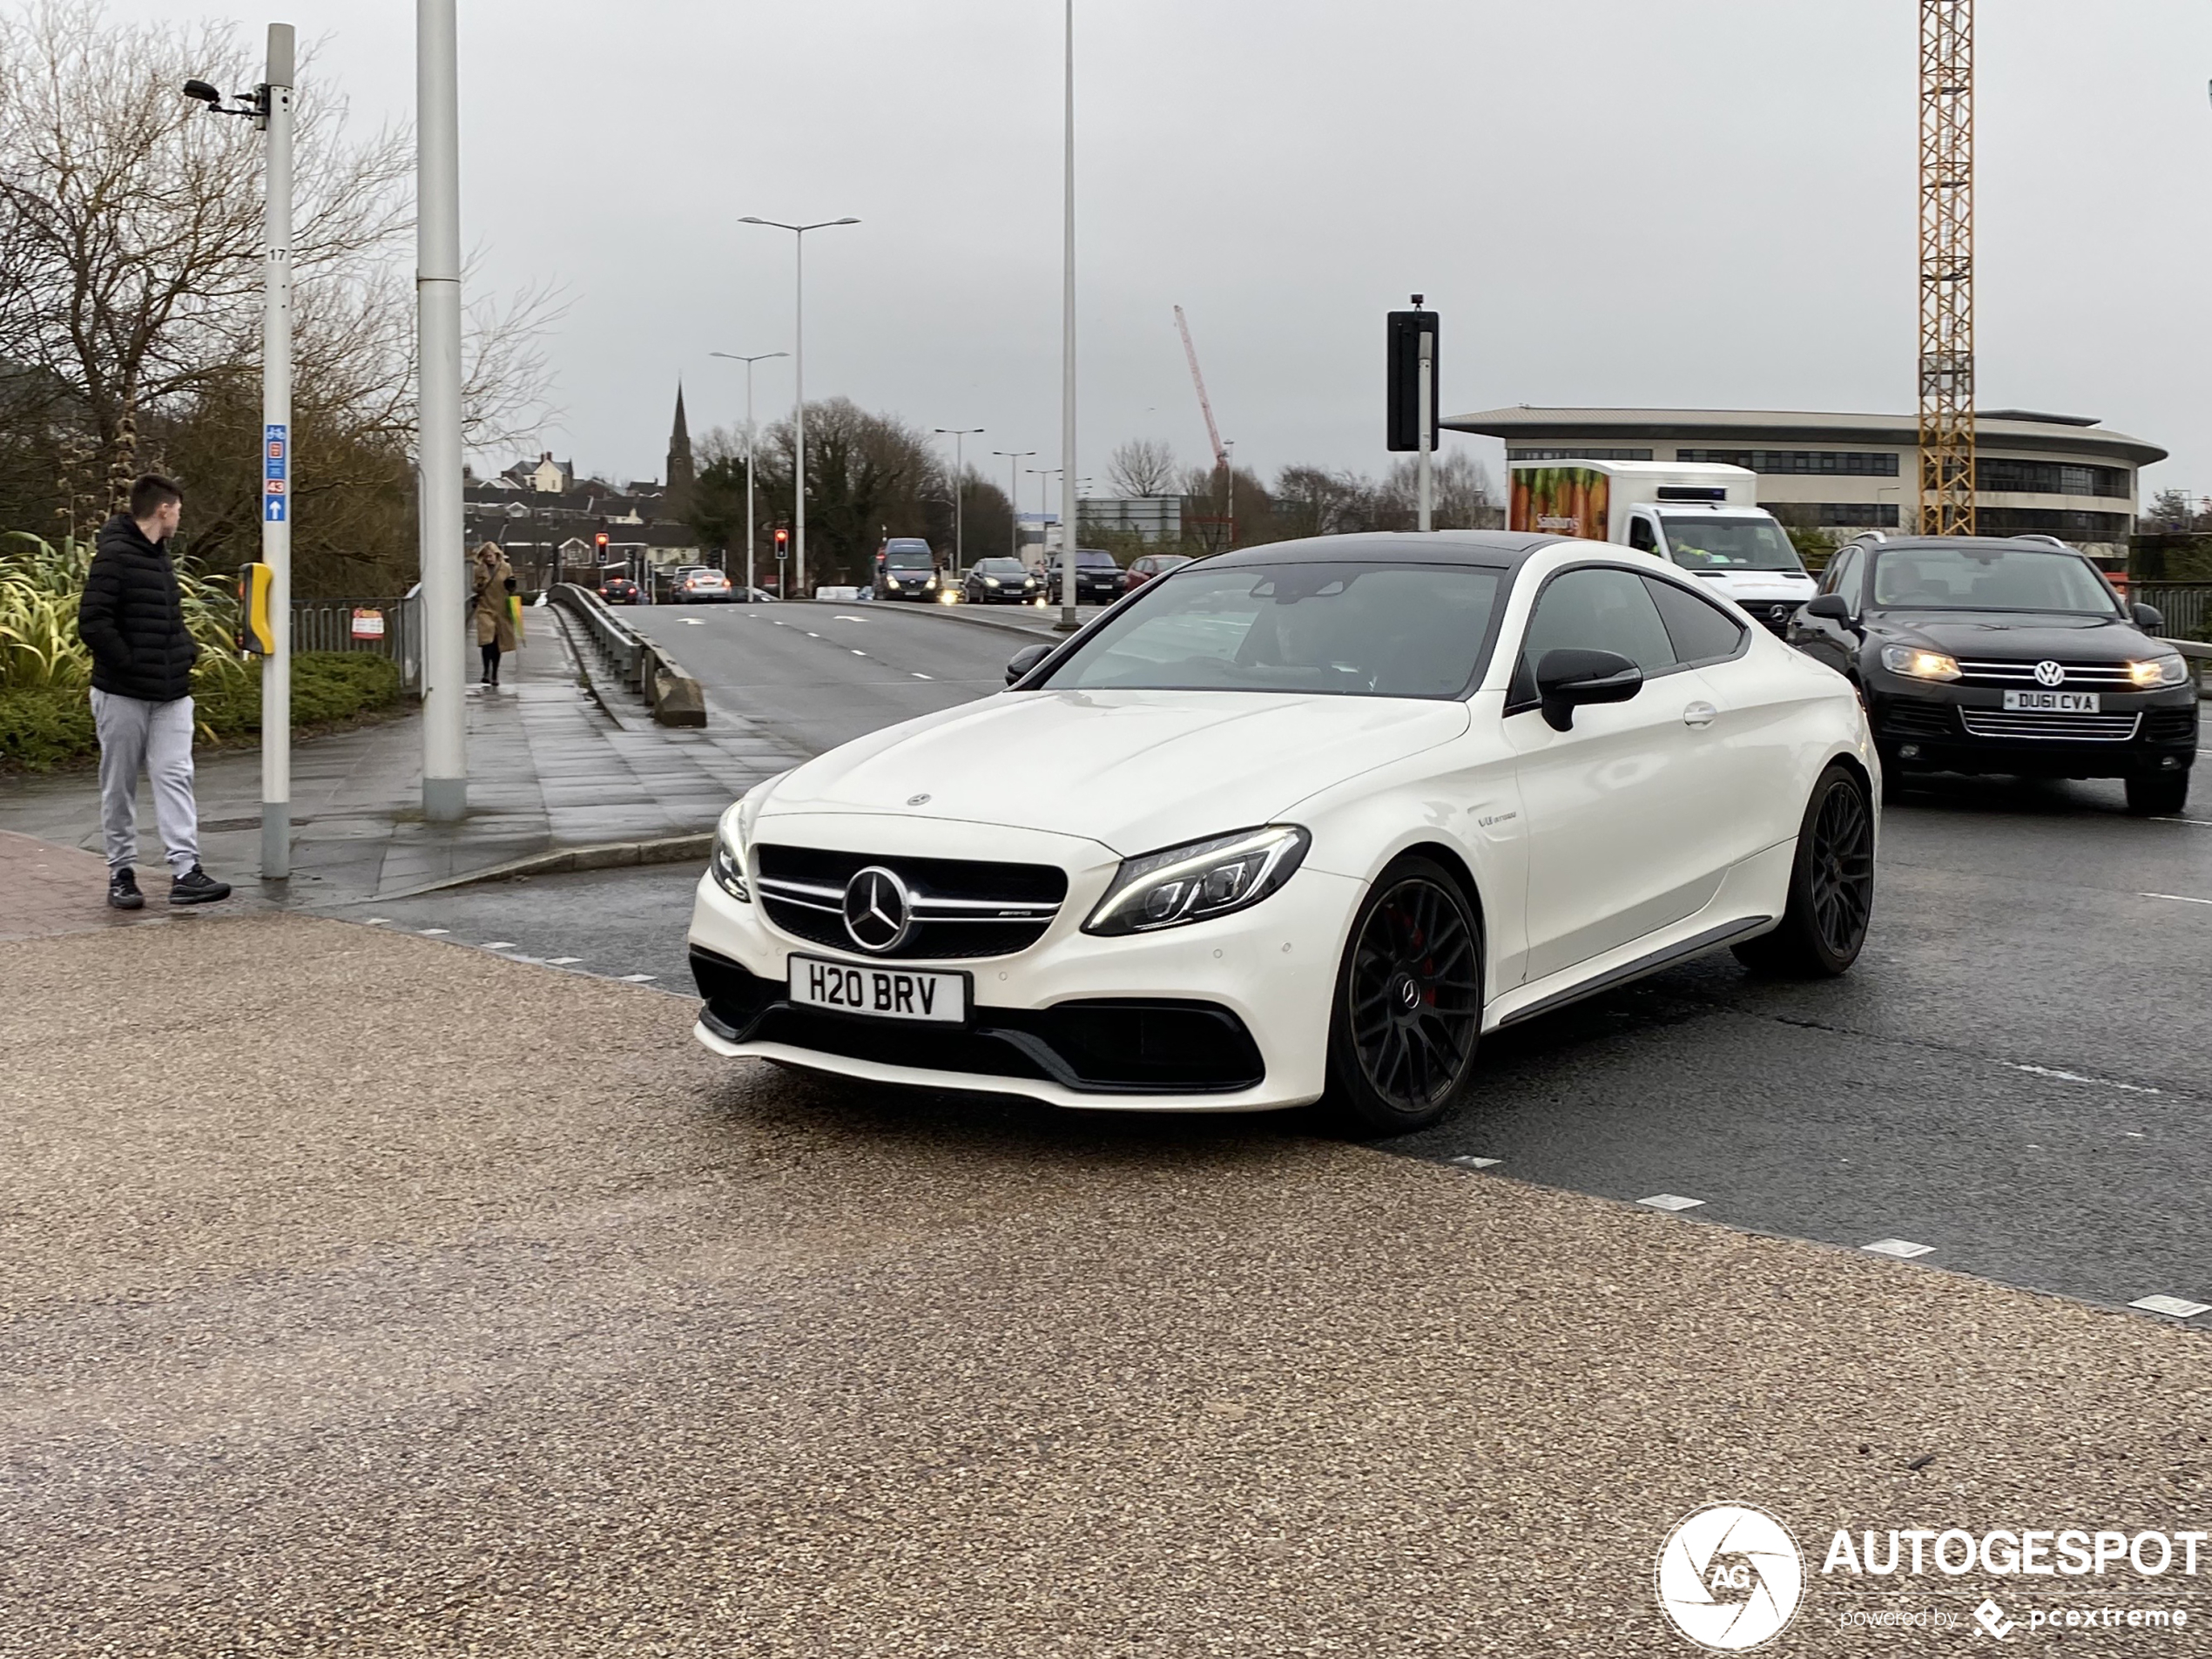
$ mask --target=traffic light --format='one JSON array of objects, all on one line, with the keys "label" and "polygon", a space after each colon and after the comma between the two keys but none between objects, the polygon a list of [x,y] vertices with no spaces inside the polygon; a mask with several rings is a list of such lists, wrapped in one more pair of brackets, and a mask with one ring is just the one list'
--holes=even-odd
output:
[{"label": "traffic light", "polygon": [[774,556],[779,562],[788,558],[789,529],[779,527],[774,532]]},{"label": "traffic light", "polygon": [[[1421,347],[1423,334],[1428,338],[1430,410],[1428,444],[1432,450],[1438,448],[1437,314],[1426,309],[1387,313],[1386,448],[1392,451],[1418,451],[1421,447],[1420,413]],[[1422,296],[1414,295],[1413,304],[1420,307]]]},{"label": "traffic light", "polygon": [[603,530],[595,535],[595,546],[603,551],[609,544],[609,534]]}]

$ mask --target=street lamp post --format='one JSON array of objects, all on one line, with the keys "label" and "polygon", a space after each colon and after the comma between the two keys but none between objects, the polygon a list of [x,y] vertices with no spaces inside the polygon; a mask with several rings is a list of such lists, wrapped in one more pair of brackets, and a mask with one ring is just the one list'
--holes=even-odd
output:
[{"label": "street lamp post", "polygon": [[794,233],[795,266],[794,348],[795,385],[795,441],[793,556],[799,596],[806,596],[806,498],[805,421],[803,369],[803,237],[807,231],[860,223],[857,217],[795,225],[747,215],[738,222],[787,230]]},{"label": "street lamp post", "polygon": [[463,547],[461,265],[456,0],[417,0],[418,37],[418,441],[421,509],[420,586],[423,623],[424,755],[421,788],[424,816],[433,821],[461,819],[467,810]]},{"label": "street lamp post", "polygon": [[[1040,478],[1040,523],[1041,552],[1045,556],[1042,562],[1048,573],[1048,593],[1049,590],[1050,548],[1049,529],[1049,479],[1056,475],[1065,475],[1064,468],[1025,469]],[[1062,529],[1062,582],[1071,590],[1073,557],[1063,512]],[[1063,606],[1063,621],[1073,603],[1070,599]]]},{"label": "street lamp post", "polygon": [[962,443],[965,435],[980,435],[985,428],[934,428],[935,434],[955,436],[955,465],[954,479],[954,495],[955,546],[952,577],[955,583],[961,579],[964,544],[963,531],[962,480],[964,474]]},{"label": "street lamp post", "polygon": [[1062,489],[1062,564],[1063,604],[1058,629],[1073,631],[1076,624],[1076,548],[1077,443],[1076,401],[1076,286],[1075,64],[1072,0],[1064,0],[1063,287]]},{"label": "street lamp post", "polygon": [[790,355],[782,352],[747,355],[715,352],[711,356],[745,362],[746,368],[746,473],[745,603],[752,603],[755,588],[754,509],[755,451],[752,372],[755,362]]},{"label": "street lamp post", "polygon": [[261,561],[269,570],[267,601],[272,633],[261,671],[261,877],[266,880],[288,880],[291,848],[291,682],[290,507],[294,483],[290,435],[293,371],[293,218],[295,31],[290,24],[268,25],[265,81],[253,94],[235,94],[227,109],[218,89],[202,80],[187,81],[184,93],[206,104],[209,112],[252,117],[265,134],[263,391]]},{"label": "street lamp post", "polygon": [[1009,459],[1009,487],[1008,496],[1011,516],[1011,534],[1010,554],[1019,562],[1020,548],[1018,482],[1021,460],[1034,457],[1038,451],[1014,452],[993,451],[994,457]]}]

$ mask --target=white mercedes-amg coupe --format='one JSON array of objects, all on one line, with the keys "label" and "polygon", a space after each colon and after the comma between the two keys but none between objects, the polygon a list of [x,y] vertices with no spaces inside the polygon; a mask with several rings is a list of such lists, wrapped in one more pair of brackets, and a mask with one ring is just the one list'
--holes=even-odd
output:
[{"label": "white mercedes-amg coupe", "polygon": [[1401,1133],[1436,1121],[1474,1094],[1480,1035],[1724,945],[1756,971],[1815,976],[1844,972],[1861,949],[1872,901],[1878,768],[1860,703],[1843,677],[1784,644],[1690,574],[1622,547],[1553,536],[1462,531],[1313,538],[1206,558],[1143,585],[1065,642],[1020,652],[1004,692],[874,732],[758,786],[725,814],[689,933],[706,1047],[859,1079],[1025,1096],[1068,1107],[1247,1111],[1326,1101],[1366,1134]]}]

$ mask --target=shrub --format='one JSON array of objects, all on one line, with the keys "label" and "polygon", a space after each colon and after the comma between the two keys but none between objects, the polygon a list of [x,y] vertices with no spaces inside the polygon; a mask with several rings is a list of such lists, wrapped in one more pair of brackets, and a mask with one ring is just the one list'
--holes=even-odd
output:
[{"label": "shrub", "polygon": [[[0,770],[46,771],[59,764],[97,755],[98,745],[88,691],[79,688],[0,686]],[[307,734],[398,705],[402,689],[399,667],[389,659],[369,652],[310,652],[293,658],[293,714],[295,733]],[[240,669],[229,658],[229,670],[194,691],[199,742],[214,744],[257,740],[260,715],[260,679],[258,671]]]}]

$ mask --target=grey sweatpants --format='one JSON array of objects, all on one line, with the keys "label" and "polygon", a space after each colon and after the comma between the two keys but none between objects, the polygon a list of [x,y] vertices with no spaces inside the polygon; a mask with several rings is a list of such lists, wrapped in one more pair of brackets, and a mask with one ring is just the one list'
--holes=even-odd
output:
[{"label": "grey sweatpants", "polygon": [[152,782],[157,824],[174,875],[184,875],[199,863],[192,746],[195,707],[190,697],[157,703],[95,690],[90,693],[101,753],[99,768],[103,824],[108,863],[111,870],[133,866],[137,853],[136,800],[138,773],[143,766]]}]

